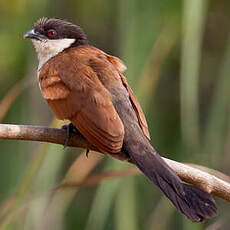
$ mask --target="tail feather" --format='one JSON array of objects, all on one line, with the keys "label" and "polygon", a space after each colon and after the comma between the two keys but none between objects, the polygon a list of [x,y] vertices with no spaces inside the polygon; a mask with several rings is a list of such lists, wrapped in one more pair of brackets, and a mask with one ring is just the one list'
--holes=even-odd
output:
[{"label": "tail feather", "polygon": [[144,146],[138,142],[131,144],[123,146],[123,151],[127,153],[140,170],[153,182],[158,186],[171,201],[175,206],[178,209],[183,213],[191,220],[195,222],[200,222],[208,218],[212,217],[216,214],[217,210],[214,199],[211,196],[211,195],[194,186],[183,183],[173,170],[164,162],[160,155],[156,153],[152,146]]}]

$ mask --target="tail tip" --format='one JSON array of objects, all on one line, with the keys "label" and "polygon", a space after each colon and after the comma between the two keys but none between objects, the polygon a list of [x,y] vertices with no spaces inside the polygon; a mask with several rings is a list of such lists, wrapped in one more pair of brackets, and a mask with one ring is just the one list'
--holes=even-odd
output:
[{"label": "tail tip", "polygon": [[191,220],[195,222],[202,222],[206,220],[215,217],[217,214],[217,209],[215,201],[210,194],[200,189],[190,185],[184,184],[185,198],[187,205],[180,205],[181,211]]}]

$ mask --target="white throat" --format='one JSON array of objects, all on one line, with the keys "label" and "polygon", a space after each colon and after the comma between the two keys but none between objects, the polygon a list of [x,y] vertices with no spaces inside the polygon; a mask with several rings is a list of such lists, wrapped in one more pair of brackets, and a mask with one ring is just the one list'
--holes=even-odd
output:
[{"label": "white throat", "polygon": [[71,39],[63,38],[65,39],[48,40],[50,39],[42,40],[38,40],[32,39],[32,41],[36,50],[38,57],[39,61],[38,72],[39,72],[44,63],[45,63],[51,58],[55,56],[59,53],[63,51],[65,49],[71,46],[75,41],[75,39]]}]

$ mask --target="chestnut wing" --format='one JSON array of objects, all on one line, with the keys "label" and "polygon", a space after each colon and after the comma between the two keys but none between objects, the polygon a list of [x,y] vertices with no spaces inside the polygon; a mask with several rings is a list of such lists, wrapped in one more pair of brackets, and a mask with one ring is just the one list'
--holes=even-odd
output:
[{"label": "chestnut wing", "polygon": [[[56,116],[60,119],[69,119],[83,135],[87,139],[101,151],[107,153],[118,153],[121,149],[123,143],[124,133],[124,127],[112,103],[109,93],[98,78],[97,74],[80,58],[67,53],[63,53],[48,61],[42,68],[39,79],[43,95],[48,102]],[[56,80],[54,82],[47,80],[52,78]],[[45,82],[49,82],[46,85]]]}]

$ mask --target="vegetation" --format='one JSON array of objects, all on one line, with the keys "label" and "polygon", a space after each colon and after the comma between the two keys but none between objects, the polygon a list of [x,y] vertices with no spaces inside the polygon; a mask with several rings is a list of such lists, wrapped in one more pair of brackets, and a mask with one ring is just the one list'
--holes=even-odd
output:
[{"label": "vegetation", "polygon": [[[22,0],[6,1],[0,3],[0,117],[1,123],[29,124],[59,127],[63,124],[53,119],[50,110],[41,95],[36,80],[37,59],[31,42],[22,40],[23,33],[27,31],[37,19],[43,16],[67,19],[82,26],[87,34],[91,44],[111,54],[119,57],[124,61],[128,68],[125,74],[130,84],[138,97],[147,117],[153,145],[162,155],[181,162],[189,162],[213,168],[229,174],[230,156],[230,51],[229,14],[230,4],[228,0],[217,1],[211,0],[162,0],[120,0],[116,1],[100,0],[85,1],[81,0],[54,1],[50,0]],[[230,222],[229,218],[230,206],[227,202],[216,199],[219,210],[219,216],[203,224],[192,223],[179,213],[153,184],[143,176],[132,176],[102,181],[94,185],[54,190],[63,181],[79,181],[92,174],[131,167],[130,164],[106,158],[90,151],[88,160],[83,149],[65,148],[51,144],[41,144],[28,142],[0,140],[0,229],[20,230],[43,229],[63,230],[61,229],[110,230],[192,229],[196,230],[209,229],[229,229]]]}]

